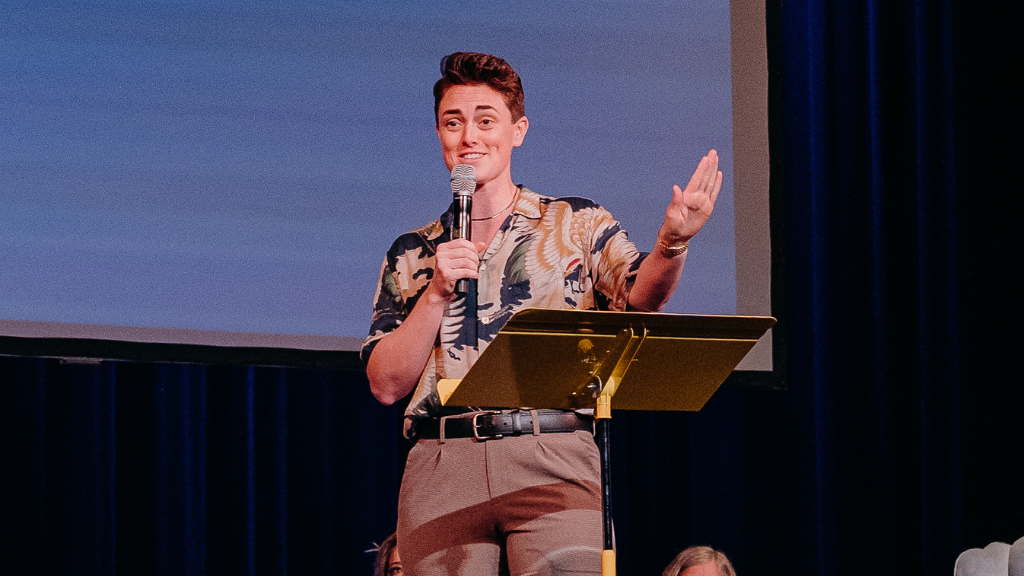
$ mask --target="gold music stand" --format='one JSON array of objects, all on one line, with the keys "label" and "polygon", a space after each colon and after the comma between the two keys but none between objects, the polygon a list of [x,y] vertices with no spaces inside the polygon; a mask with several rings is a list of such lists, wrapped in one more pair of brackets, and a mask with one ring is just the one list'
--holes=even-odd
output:
[{"label": "gold music stand", "polygon": [[610,422],[613,397],[616,409],[688,411],[699,411],[758,340],[776,321],[770,317],[688,315],[574,310],[525,309],[513,315],[462,380],[444,379],[437,384],[441,402],[447,406],[478,406],[491,408],[594,409],[597,426],[596,435],[600,446],[604,524],[603,576],[615,576],[615,557],[612,545],[610,486]]}]

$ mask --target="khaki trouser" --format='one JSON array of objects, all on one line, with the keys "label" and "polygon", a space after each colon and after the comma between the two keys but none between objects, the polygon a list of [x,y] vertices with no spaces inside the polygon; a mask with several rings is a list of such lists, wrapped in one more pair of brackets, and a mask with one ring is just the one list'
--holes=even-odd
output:
[{"label": "khaki trouser", "polygon": [[405,574],[415,576],[461,575],[465,576],[601,574],[602,527],[599,454],[591,433],[580,431],[501,438],[482,442],[469,438],[439,440],[420,439],[409,454],[399,500],[398,545]]}]

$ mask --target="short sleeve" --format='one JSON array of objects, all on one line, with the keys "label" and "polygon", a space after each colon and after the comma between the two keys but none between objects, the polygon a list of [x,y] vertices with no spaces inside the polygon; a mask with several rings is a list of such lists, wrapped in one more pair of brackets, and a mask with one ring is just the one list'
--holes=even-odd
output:
[{"label": "short sleeve", "polygon": [[593,229],[591,253],[591,272],[593,276],[595,295],[595,303],[599,309],[621,311],[626,310],[629,294],[635,281],[637,270],[647,254],[639,252],[633,242],[629,240],[626,232],[607,210],[601,208]]},{"label": "short sleeve", "polygon": [[386,258],[381,267],[380,278],[374,299],[374,305],[369,333],[362,346],[360,356],[364,366],[368,363],[371,354],[377,343],[384,337],[389,334],[403,322],[405,317],[404,308],[404,300],[395,280],[395,271],[389,264],[390,258]]},{"label": "short sleeve", "polygon": [[361,348],[360,357],[365,366],[378,342],[402,324],[429,283],[433,274],[436,244],[440,236],[441,226],[435,222],[425,227],[402,235],[393,243],[382,264],[378,285],[376,291],[369,333]]}]

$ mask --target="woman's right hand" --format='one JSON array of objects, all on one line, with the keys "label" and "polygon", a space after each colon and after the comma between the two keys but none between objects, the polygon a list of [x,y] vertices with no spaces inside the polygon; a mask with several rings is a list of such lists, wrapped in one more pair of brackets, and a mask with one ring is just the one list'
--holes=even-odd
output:
[{"label": "woman's right hand", "polygon": [[484,244],[479,242],[475,243],[465,239],[455,239],[438,245],[435,257],[435,264],[433,276],[431,280],[431,289],[445,300],[450,301],[456,297],[455,286],[457,281],[466,278],[478,280],[479,252],[486,248]]}]

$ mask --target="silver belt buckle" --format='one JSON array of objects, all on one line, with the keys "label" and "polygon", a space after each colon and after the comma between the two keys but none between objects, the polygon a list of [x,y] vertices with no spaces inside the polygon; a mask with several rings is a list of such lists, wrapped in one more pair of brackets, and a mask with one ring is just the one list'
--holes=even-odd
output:
[{"label": "silver belt buckle", "polygon": [[490,411],[488,412],[481,412],[473,415],[472,421],[473,437],[478,441],[484,441],[492,439],[500,439],[505,436],[501,434],[489,435],[490,436],[480,435],[478,432],[480,425],[478,422],[478,418],[482,416],[488,416],[496,414],[500,414],[500,412]]}]

